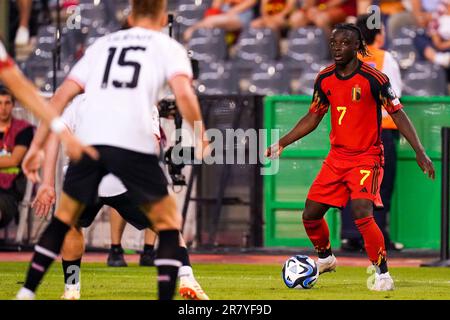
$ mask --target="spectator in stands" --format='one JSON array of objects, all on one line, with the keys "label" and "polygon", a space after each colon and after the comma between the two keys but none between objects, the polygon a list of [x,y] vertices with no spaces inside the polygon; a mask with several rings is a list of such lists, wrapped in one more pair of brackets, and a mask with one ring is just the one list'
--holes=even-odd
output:
[{"label": "spectator in stands", "polygon": [[[404,21],[404,14],[408,12],[404,9],[411,6],[409,4],[410,0],[358,0],[358,15],[369,14],[373,14],[372,10],[369,11],[369,6],[375,5],[379,7],[381,15],[381,22],[385,25],[386,29],[386,41],[390,41],[393,37],[394,32],[400,28],[405,23],[408,21]],[[403,6],[405,2],[406,6]]]},{"label": "spectator in stands", "polygon": [[[392,250],[402,250],[403,244],[391,242],[388,223],[396,172],[396,163],[397,159],[396,146],[396,142],[399,138],[399,134],[397,128],[392,119],[384,109],[382,112],[382,134],[381,136],[384,147],[384,174],[380,192],[384,208],[380,210],[374,211],[374,217],[384,236],[386,248]],[[380,28],[369,28],[368,23],[369,15],[362,15],[358,17],[356,24],[361,31],[367,45],[369,55],[364,57],[359,54],[359,59],[381,71],[388,76],[392,87],[398,97],[402,96],[402,84],[400,68],[397,62],[389,52],[382,49],[385,43],[385,33],[383,24]],[[349,202],[342,212],[342,226],[341,231],[342,249],[347,250],[362,250],[363,246],[363,242],[360,234],[354,224],[351,214],[351,206]]]},{"label": "spectator in stands", "polygon": [[302,4],[301,8],[291,15],[289,23],[291,28],[296,29],[310,25],[314,25],[323,29],[329,35],[333,26],[338,23],[345,22],[348,17],[352,16],[356,16],[356,0],[305,0]]},{"label": "spectator in stands", "polygon": [[275,31],[279,31],[288,27],[288,20],[290,15],[295,8],[296,0],[261,0],[260,11],[261,16],[257,18],[251,22],[251,28],[269,28]]},{"label": "spectator in stands", "polygon": [[29,25],[32,8],[32,0],[16,0],[19,12],[19,26],[16,33],[15,42],[15,46],[25,46],[29,44],[30,38],[30,34]]},{"label": "spectator in stands", "polygon": [[18,203],[22,200],[25,190],[26,180],[21,170],[21,163],[30,145],[33,138],[34,130],[31,124],[25,121],[16,119],[12,116],[12,112],[15,102],[14,98],[10,92],[1,86],[0,91],[0,136],[1,148],[0,155],[0,228],[7,226],[14,218],[18,219]]},{"label": "spectator in stands", "polygon": [[258,0],[214,0],[211,7],[205,12],[205,18],[200,21],[186,30],[184,34],[184,40],[187,41],[191,38],[195,30],[203,28],[220,28],[230,32],[239,31],[248,26],[254,17],[254,8]]},{"label": "spectator in stands", "polygon": [[436,11],[441,0],[403,0],[402,3],[406,10],[392,15],[387,23],[388,35],[390,39],[393,39],[400,29],[407,26],[412,27],[416,27],[425,28],[432,19],[432,13]]},{"label": "spectator in stands", "polygon": [[424,34],[418,34],[415,39],[415,44],[421,55],[429,61],[445,68],[450,68],[450,0],[442,0],[436,11],[433,13],[433,17],[427,26],[427,32]]}]

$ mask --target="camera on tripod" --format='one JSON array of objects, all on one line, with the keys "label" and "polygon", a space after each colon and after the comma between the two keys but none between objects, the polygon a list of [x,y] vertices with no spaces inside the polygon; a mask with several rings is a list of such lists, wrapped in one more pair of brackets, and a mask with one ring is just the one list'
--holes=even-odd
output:
[{"label": "camera on tripod", "polygon": [[[175,146],[170,147],[164,154],[164,161],[168,168],[168,171],[172,181],[173,186],[186,186],[186,178],[182,171],[186,164],[194,164],[194,147],[181,147],[182,139],[181,135],[178,134],[182,126],[182,118],[180,114],[175,100],[173,99],[164,99],[159,101],[158,106],[159,114],[160,118],[173,119],[175,123],[175,127],[177,131]],[[192,55],[193,55],[192,51],[188,52],[194,79],[198,79],[199,73],[199,64],[197,60],[193,59]],[[169,24],[169,34],[172,38],[172,33],[174,18],[172,14],[169,14],[168,18]],[[173,154],[175,149],[178,154]],[[174,157],[178,157],[176,162]]]}]

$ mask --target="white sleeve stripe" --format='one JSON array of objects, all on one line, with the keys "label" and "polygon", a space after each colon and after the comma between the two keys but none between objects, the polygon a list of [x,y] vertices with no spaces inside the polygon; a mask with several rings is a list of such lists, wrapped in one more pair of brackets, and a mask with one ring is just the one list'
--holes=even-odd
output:
[{"label": "white sleeve stripe", "polygon": [[70,80],[74,82],[84,90],[85,86],[85,85],[81,80],[76,77],[72,75],[69,75],[67,78],[67,80]]},{"label": "white sleeve stripe", "polygon": [[58,255],[51,251],[38,245],[35,246],[35,251],[46,256],[51,258],[56,259]]},{"label": "white sleeve stripe", "polygon": [[176,72],[172,74],[169,78],[169,82],[170,81],[176,77],[179,76],[185,76],[189,78],[189,80],[192,80],[192,74],[190,74],[187,72],[179,71],[181,72]]},{"label": "white sleeve stripe", "polygon": [[182,265],[182,263],[180,261],[172,259],[156,259],[154,262],[155,266],[168,266],[181,267]]}]

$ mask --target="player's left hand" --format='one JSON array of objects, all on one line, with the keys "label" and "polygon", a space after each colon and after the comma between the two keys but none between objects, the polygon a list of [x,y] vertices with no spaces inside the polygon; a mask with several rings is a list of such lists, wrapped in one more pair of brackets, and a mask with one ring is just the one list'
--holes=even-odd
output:
[{"label": "player's left hand", "polygon": [[44,159],[44,151],[41,149],[31,145],[22,163],[22,169],[24,173],[29,180],[34,183],[39,183],[41,180],[39,174],[39,170],[41,166]]},{"label": "player's left hand", "polygon": [[429,178],[433,179],[434,181],[435,175],[435,171],[434,166],[431,160],[427,155],[425,152],[419,152],[417,153],[416,154],[416,160],[419,166],[425,174],[427,174]]},{"label": "player's left hand", "polygon": [[35,214],[39,217],[46,217],[50,211],[52,206],[56,200],[56,196],[55,189],[53,186],[43,183],[39,188],[37,192],[36,196],[31,206],[35,210]]}]

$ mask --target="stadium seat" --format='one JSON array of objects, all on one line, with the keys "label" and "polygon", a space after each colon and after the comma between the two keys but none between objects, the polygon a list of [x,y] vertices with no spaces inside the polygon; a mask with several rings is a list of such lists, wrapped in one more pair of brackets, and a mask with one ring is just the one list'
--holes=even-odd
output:
[{"label": "stadium seat", "polygon": [[412,66],[418,58],[418,53],[416,48],[414,44],[414,39],[416,35],[416,29],[409,27],[402,27],[392,40],[390,45],[389,50],[392,54],[399,64],[400,68],[405,70]]},{"label": "stadium seat", "polygon": [[403,88],[403,95],[422,96],[442,96],[448,94],[446,75],[445,70],[441,67],[425,61],[417,61],[415,64],[402,72]]},{"label": "stadium seat", "polygon": [[[53,58],[53,53],[56,48],[55,39],[56,27],[52,26],[44,26],[38,29],[38,33],[36,37],[36,45],[35,50],[31,53],[30,58],[37,57],[43,59],[50,59],[50,62]],[[72,63],[75,59],[75,55],[78,47],[82,44],[83,40],[81,31],[76,29],[69,29],[65,27],[61,30],[62,35],[61,38],[61,61],[64,63]]]},{"label": "stadium seat", "polygon": [[257,29],[250,28],[243,30],[237,41],[235,48],[234,60],[245,62],[246,64],[250,63],[252,65],[264,62],[276,60],[278,56],[278,43],[279,39],[278,34],[269,28]]},{"label": "stadium seat", "polygon": [[315,62],[308,64],[304,64],[304,67],[301,72],[299,77],[292,77],[290,83],[291,90],[292,94],[313,95],[314,89],[314,83],[318,73],[322,70],[329,65],[333,63],[329,61],[321,61],[319,62]]},{"label": "stadium seat", "polygon": [[233,50],[233,55],[232,59],[234,72],[238,75],[241,90],[248,93],[249,82],[254,68],[259,64],[263,62],[268,62],[277,60],[278,54],[278,35],[270,29],[250,29],[245,30],[241,33]]},{"label": "stadium seat", "polygon": [[97,28],[106,24],[107,24],[108,19],[105,13],[105,7],[103,3],[93,4],[95,3],[87,3],[83,4],[80,4],[80,8],[81,22],[82,28],[84,27],[93,28]]},{"label": "stadium seat", "polygon": [[86,36],[86,41],[85,43],[86,47],[87,47],[93,44],[97,39],[102,37],[112,32],[111,31],[111,30],[105,27],[98,27],[96,28],[90,28],[89,31]]},{"label": "stadium seat", "polygon": [[177,14],[175,18],[176,26],[175,34],[177,39],[181,41],[184,31],[189,27],[196,23],[204,17],[204,13],[208,6],[201,1],[194,1],[194,5],[191,0],[188,4],[179,4],[177,10]]},{"label": "stadium seat", "polygon": [[290,62],[310,63],[313,61],[321,61],[329,58],[328,42],[324,32],[321,28],[311,27],[307,27],[289,31],[288,36],[287,53],[283,56],[283,60]]},{"label": "stadium seat", "polygon": [[227,46],[225,38],[225,31],[222,29],[217,28],[213,29],[199,29],[195,31],[187,46],[193,53],[193,58],[199,61],[209,62],[225,60],[227,56]]},{"label": "stadium seat", "polygon": [[230,62],[223,62],[201,63],[199,67],[200,71],[199,79],[197,81],[197,91],[202,94],[207,95],[223,95],[236,94],[238,91],[238,83],[236,78],[236,74],[234,73]]},{"label": "stadium seat", "polygon": [[248,89],[248,93],[262,95],[289,94],[289,80],[286,66],[282,62],[276,61],[271,61],[273,62],[262,63],[254,68],[249,83]]}]

